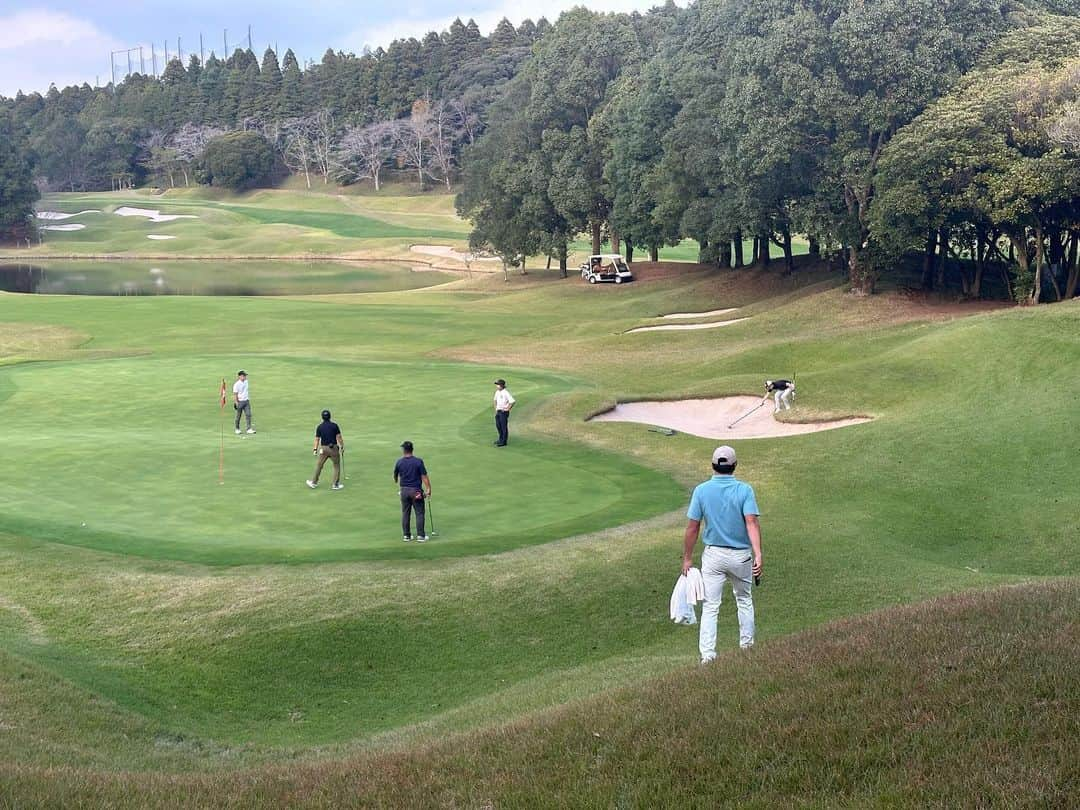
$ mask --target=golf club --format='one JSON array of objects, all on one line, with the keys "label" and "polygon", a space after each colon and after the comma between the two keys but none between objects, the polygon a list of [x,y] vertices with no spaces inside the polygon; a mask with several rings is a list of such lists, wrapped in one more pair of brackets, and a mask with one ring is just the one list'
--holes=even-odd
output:
[{"label": "golf club", "polygon": [[348,479],[348,475],[346,473],[344,457],[344,447],[339,447],[339,458],[341,473],[342,480]]},{"label": "golf club", "polygon": [[426,498],[426,507],[427,517],[430,524],[430,530],[429,535],[434,537],[439,534],[435,528],[435,525],[433,517],[433,512],[431,508],[431,498],[430,495]]},{"label": "golf club", "polygon": [[749,416],[757,410],[764,405],[764,400],[757,405],[738,419],[733,422],[734,423],[729,424],[728,429],[732,428],[741,421]]}]

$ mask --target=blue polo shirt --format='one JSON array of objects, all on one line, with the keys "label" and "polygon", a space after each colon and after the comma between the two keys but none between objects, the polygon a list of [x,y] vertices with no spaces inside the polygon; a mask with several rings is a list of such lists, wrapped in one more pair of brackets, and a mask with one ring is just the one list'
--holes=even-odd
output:
[{"label": "blue polo shirt", "polygon": [[745,515],[760,515],[752,487],[730,475],[717,475],[700,484],[694,489],[686,517],[693,520],[705,522],[702,542],[706,545],[749,549],[751,545],[745,522]]}]

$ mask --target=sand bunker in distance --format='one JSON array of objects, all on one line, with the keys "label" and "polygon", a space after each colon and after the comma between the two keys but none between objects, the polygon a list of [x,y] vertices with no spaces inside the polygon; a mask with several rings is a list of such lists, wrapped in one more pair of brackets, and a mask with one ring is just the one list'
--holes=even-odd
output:
[{"label": "sand bunker in distance", "polygon": [[146,237],[151,240],[170,240],[178,237],[171,235],[167,235],[151,234]]},{"label": "sand bunker in distance", "polygon": [[612,421],[633,422],[672,429],[692,435],[715,439],[766,438],[799,435],[868,422],[870,418],[858,417],[808,423],[779,422],[773,418],[773,404],[770,400],[733,427],[728,427],[762,401],[758,396],[734,396],[715,399],[697,399],[662,402],[657,401],[624,403],[618,404],[614,409],[592,417],[593,421]]},{"label": "sand bunker in distance", "polygon": [[676,331],[710,329],[726,326],[747,320],[748,317],[740,318],[722,321],[692,324],[669,324],[661,325],[636,327],[626,331],[630,332],[661,331]]},{"label": "sand bunker in distance", "polygon": [[113,212],[117,215],[126,217],[133,216],[144,217],[156,223],[172,221],[178,219],[199,218],[195,215],[169,215],[161,214],[159,210],[153,209],[145,209],[125,206],[118,208]]},{"label": "sand bunker in distance", "polygon": [[665,319],[686,319],[711,317],[726,314],[734,311],[738,308],[733,307],[700,312],[670,313],[658,317]]},{"label": "sand bunker in distance", "polygon": [[38,220],[60,221],[65,220],[85,214],[92,213],[101,213],[100,210],[90,209],[74,213],[67,213],[51,211],[40,211],[35,214]]},{"label": "sand bunker in distance", "polygon": [[70,224],[50,225],[39,226],[41,230],[50,231],[59,231],[64,232],[77,231],[85,229],[86,225],[79,223],[68,223]]}]

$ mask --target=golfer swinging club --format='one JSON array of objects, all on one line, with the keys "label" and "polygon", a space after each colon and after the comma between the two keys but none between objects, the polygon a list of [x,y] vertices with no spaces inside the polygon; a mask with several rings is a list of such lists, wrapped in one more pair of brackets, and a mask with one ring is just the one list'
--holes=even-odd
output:
[{"label": "golfer swinging club", "polygon": [[762,400],[762,405],[772,395],[774,398],[775,407],[773,413],[791,408],[791,401],[795,395],[795,384],[792,380],[781,379],[779,380],[765,380],[765,394]]},{"label": "golfer swinging club", "polygon": [[343,441],[339,426],[331,420],[331,411],[323,410],[321,414],[322,421],[315,430],[315,440],[313,452],[318,458],[313,477],[305,482],[310,489],[317,488],[321,472],[328,457],[332,462],[334,467],[334,479],[331,490],[340,490],[345,487],[340,481],[341,456],[344,450]]}]

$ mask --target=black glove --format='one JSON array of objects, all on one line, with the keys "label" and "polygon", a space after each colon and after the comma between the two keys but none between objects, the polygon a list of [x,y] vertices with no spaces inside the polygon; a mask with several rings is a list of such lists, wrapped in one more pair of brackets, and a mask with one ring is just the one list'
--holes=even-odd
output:
[{"label": "black glove", "polygon": [[233,405],[234,411],[239,410],[239,407],[237,403],[234,403]]}]

